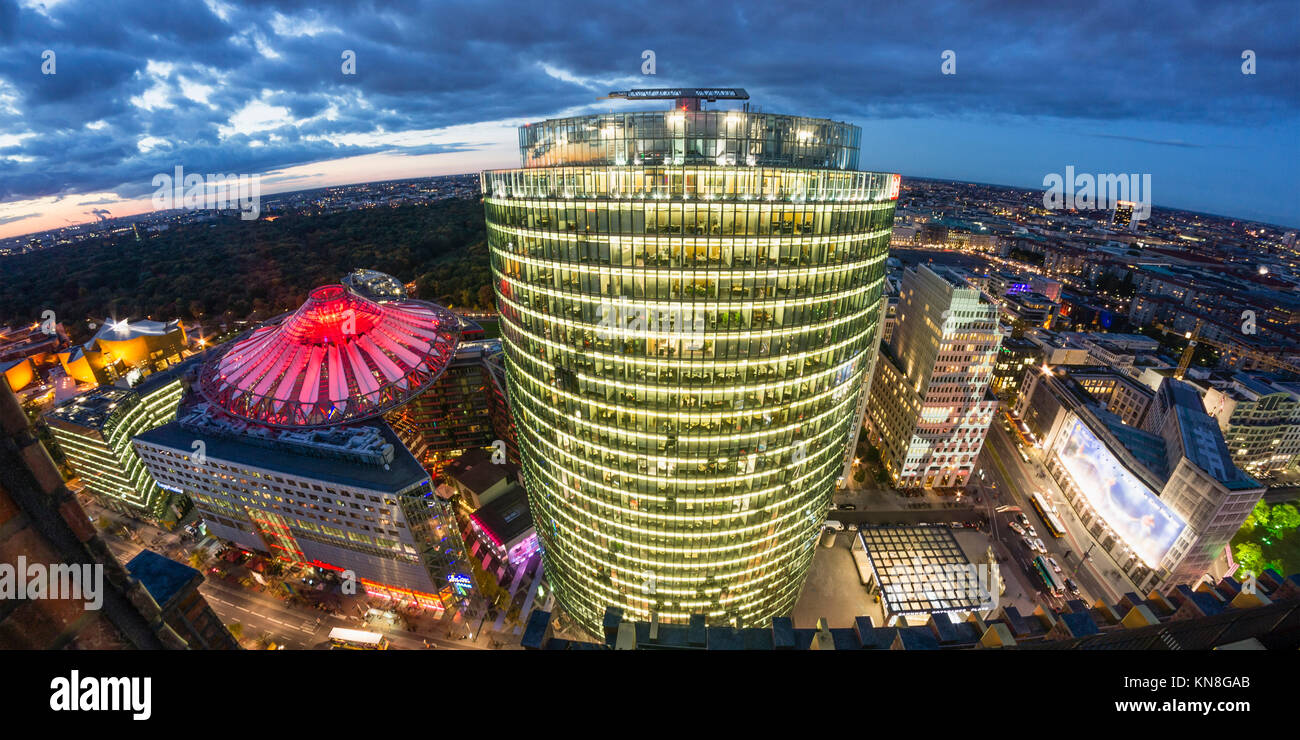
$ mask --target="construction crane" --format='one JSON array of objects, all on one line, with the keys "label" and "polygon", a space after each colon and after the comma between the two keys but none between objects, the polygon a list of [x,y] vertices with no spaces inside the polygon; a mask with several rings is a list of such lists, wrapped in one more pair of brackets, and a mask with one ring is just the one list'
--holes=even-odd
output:
[{"label": "construction crane", "polygon": [[[1184,334],[1189,343],[1181,355],[1174,377],[1180,380],[1184,378],[1193,358],[1196,346],[1201,343],[1215,347],[1221,351],[1234,354],[1243,359],[1251,359],[1260,365],[1268,366],[1295,374],[1300,375],[1300,366],[1287,361],[1277,354],[1253,348],[1240,343],[1226,343],[1200,336],[1203,321],[1197,319],[1193,330]],[[1165,331],[1173,331],[1173,329],[1160,323],[1154,323],[1155,327]]]},{"label": "construction crane", "polygon": [[1189,341],[1181,357],[1174,377],[1179,380],[1183,380],[1193,358],[1198,341],[1201,324],[1199,318],[1196,322],[1193,330],[1185,335]]},{"label": "construction crane", "polygon": [[748,100],[750,95],[742,88],[653,88],[610,92],[607,98],[612,99],[643,100],[661,100],[670,99],[675,101],[675,108],[684,111],[700,111],[701,101],[715,102],[719,100]]}]

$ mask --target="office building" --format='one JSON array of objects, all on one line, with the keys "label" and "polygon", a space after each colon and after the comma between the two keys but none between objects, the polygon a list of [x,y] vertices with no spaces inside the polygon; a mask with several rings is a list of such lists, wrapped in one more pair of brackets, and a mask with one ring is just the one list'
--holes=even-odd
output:
[{"label": "office building", "polygon": [[1282,381],[1264,374],[1237,372],[1227,384],[1208,388],[1204,397],[1205,410],[1216,420],[1234,462],[1252,475],[1268,476],[1292,467],[1300,453],[1300,384]]},{"label": "office building", "polygon": [[1056,304],[1042,294],[1026,291],[1020,291],[1006,294],[1001,301],[1002,313],[1006,322],[1021,332],[1028,329],[1050,329],[1057,310]]},{"label": "office building", "polygon": [[700,613],[717,623],[752,623],[791,611],[807,572],[835,481],[840,476],[861,388],[879,338],[883,273],[899,180],[898,175],[857,171],[860,128],[829,120],[744,111],[700,110],[700,98],[744,99],[743,90],[620,92],[631,100],[664,97],[677,101],[673,110],[604,114],[531,123],[519,129],[523,168],[482,173],[482,184],[509,392],[526,484],[549,583],[566,614],[594,633],[608,605],[669,623]]},{"label": "office building", "polygon": [[159,483],[185,492],[199,511],[210,534],[249,550],[263,552],[288,563],[353,573],[368,593],[439,610],[450,607],[448,578],[461,572],[462,547],[446,506],[434,495],[429,475],[381,419],[342,427],[295,430],[260,427],[226,415],[206,402],[182,410],[176,422],[137,435],[134,446]]},{"label": "office building", "polygon": [[1112,225],[1132,231],[1136,231],[1138,221],[1133,220],[1135,203],[1128,201],[1117,201],[1113,212]]},{"label": "office building", "polygon": [[461,341],[445,370],[433,384],[389,415],[390,422],[408,427],[419,437],[414,443],[422,452],[417,458],[436,477],[448,462],[472,449],[494,449],[498,439],[509,457],[514,444],[505,392],[494,364],[502,351],[499,340]]},{"label": "office building", "polygon": [[1000,342],[996,304],[985,294],[948,269],[923,266],[905,272],[898,310],[898,324],[890,343],[882,346],[871,387],[866,418],[871,442],[879,452],[884,467],[899,487],[957,487],[965,484],[978,457],[998,403],[989,390]]},{"label": "office building", "polygon": [[452,360],[459,340],[459,318],[439,306],[411,300],[376,303],[337,284],[315,289],[301,308],[215,350],[197,375],[196,394],[187,400],[174,422],[137,435],[133,444],[157,482],[186,493],[200,510],[210,534],[285,561],[352,573],[369,593],[438,610],[450,607],[463,574],[463,545],[444,502],[434,494],[429,475],[382,417],[431,386]]},{"label": "office building", "polygon": [[1045,452],[1047,469],[1092,539],[1086,546],[1096,557],[1107,557],[1139,590],[1218,579],[1229,571],[1224,550],[1264,491],[1263,486],[1234,464],[1215,421],[1205,411],[1198,393],[1188,384],[1168,377],[1151,399],[1139,425],[1126,423],[1073,377],[1072,369],[1059,368],[1038,375],[1026,390],[1033,408],[1023,415],[1027,423],[1032,415],[1040,431],[1038,444]]},{"label": "office building", "polygon": [[502,494],[493,498],[467,516],[468,527],[462,531],[470,557],[501,585],[509,588],[523,575],[532,558],[539,552],[540,545],[529,510],[525,488],[512,481]]},{"label": "office building", "polygon": [[990,388],[993,394],[1004,401],[1011,401],[1016,398],[1022,386],[1027,371],[1041,367],[1044,354],[1040,346],[1026,338],[1004,337],[1001,342],[995,358],[994,370],[990,383]]},{"label": "office building", "polygon": [[131,441],[135,435],[172,421],[185,390],[184,375],[197,364],[195,359],[153,374],[133,387],[102,386],[80,395],[46,413],[43,419],[72,470],[102,506],[126,514],[174,523],[184,502],[176,502],[177,508],[169,507],[175,491],[158,485],[133,449]]}]

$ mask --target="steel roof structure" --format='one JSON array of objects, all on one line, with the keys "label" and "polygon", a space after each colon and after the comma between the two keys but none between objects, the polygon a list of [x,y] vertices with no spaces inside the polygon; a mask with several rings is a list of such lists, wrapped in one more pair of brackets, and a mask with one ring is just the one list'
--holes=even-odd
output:
[{"label": "steel roof structure", "polygon": [[458,317],[446,309],[424,301],[404,300],[379,304],[335,283],[314,289],[302,306],[282,320],[273,321],[219,349],[200,371],[196,388],[203,397],[235,416],[272,427],[315,427],[351,423],[376,416],[401,405],[431,385],[454,356],[461,336]]}]

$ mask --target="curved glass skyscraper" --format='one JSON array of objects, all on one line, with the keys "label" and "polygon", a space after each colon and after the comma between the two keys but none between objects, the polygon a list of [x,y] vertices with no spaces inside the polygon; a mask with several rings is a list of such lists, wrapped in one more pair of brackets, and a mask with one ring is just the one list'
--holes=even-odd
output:
[{"label": "curved glass skyscraper", "polygon": [[550,120],[519,129],[524,168],[483,172],[482,185],[510,391],[528,493],[550,583],[565,611],[595,633],[607,606],[619,606],[629,618],[682,622],[693,614],[706,614],[710,622],[752,625],[791,611],[806,575],[853,429],[864,374],[876,352],[883,272],[899,184],[898,175],[856,171],[860,128],[828,120],[757,113],[677,109]]}]

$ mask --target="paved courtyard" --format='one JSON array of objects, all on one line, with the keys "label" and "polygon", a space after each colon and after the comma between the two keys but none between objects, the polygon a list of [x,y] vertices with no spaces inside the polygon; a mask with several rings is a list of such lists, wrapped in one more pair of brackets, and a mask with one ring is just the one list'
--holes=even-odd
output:
[{"label": "paved courtyard", "polygon": [[793,618],[795,628],[815,628],[819,618],[825,617],[830,627],[851,627],[856,616],[871,616],[877,626],[883,625],[883,612],[880,604],[875,602],[861,583],[850,549],[851,539],[856,533],[842,532],[837,535],[834,548],[825,548],[819,544],[810,569],[809,575],[794,609]]}]

